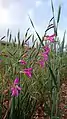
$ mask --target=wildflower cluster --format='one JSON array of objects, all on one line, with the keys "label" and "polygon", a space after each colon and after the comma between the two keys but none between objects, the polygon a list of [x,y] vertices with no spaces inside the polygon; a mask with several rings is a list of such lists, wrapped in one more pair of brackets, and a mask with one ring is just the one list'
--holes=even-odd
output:
[{"label": "wildflower cluster", "polygon": [[[44,49],[44,53],[43,51],[41,60],[39,60],[39,63],[42,68],[44,67],[46,61],[47,63],[50,51],[49,45],[45,45],[43,49]],[[54,41],[54,37],[57,35],[54,34],[50,36],[46,36],[45,38],[47,38],[44,40],[49,40],[52,44]]]},{"label": "wildflower cluster", "polygon": [[[44,51],[42,52],[41,56],[42,56],[40,61],[39,59],[39,63],[41,67],[44,67],[46,61],[47,63],[50,51],[49,45],[45,45],[43,48]],[[12,96],[18,96],[21,90],[21,87],[17,85],[20,83],[18,78],[17,77],[14,81],[12,88],[11,87]],[[32,72],[33,68],[26,68],[24,69],[22,69],[24,70],[19,72],[26,74],[25,75],[29,78],[33,77],[32,76]],[[55,34],[54,34],[50,36],[46,36],[46,40],[49,40],[50,42],[54,42],[54,40]],[[27,63],[23,60],[19,60],[18,62],[22,65],[27,65]]]},{"label": "wildflower cluster", "polygon": [[[19,82],[19,78],[16,78],[13,83],[13,85],[11,89],[12,96],[18,96],[21,90],[21,87],[17,85],[21,82]],[[23,68],[23,73],[29,77],[30,79],[32,76],[32,68],[25,68],[24,70]],[[23,65],[24,65],[28,64],[23,60],[19,60],[19,63]]]}]

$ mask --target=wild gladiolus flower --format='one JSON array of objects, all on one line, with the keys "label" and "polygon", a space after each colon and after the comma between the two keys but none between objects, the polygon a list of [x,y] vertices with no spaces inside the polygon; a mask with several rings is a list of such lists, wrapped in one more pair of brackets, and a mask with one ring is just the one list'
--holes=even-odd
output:
[{"label": "wild gladiolus flower", "polygon": [[48,54],[44,52],[43,51],[42,55],[44,59],[44,61],[48,61]]},{"label": "wild gladiolus flower", "polygon": [[46,46],[44,46],[45,53],[48,54],[50,51],[50,49],[47,44]]},{"label": "wild gladiolus flower", "polygon": [[23,60],[19,60],[19,64],[20,63],[24,65],[27,63]]},{"label": "wild gladiolus flower", "polygon": [[54,35],[46,36],[46,40],[49,40],[50,42],[54,42],[54,38],[56,35],[57,34],[52,34]]},{"label": "wild gladiolus flower", "polygon": [[28,69],[24,69],[23,73],[26,74],[30,79],[32,76],[32,68],[26,68]]},{"label": "wild gladiolus flower", "polygon": [[19,83],[19,78],[17,77],[14,81],[14,85],[18,85]]},{"label": "wild gladiolus flower", "polygon": [[18,96],[21,90],[21,88],[22,87],[18,86],[19,82],[19,79],[17,77],[14,81],[12,88],[11,87],[12,96]]},{"label": "wild gladiolus flower", "polygon": [[49,49],[48,45],[47,45],[42,48],[44,48],[44,52],[41,54],[43,57],[44,58],[40,60],[39,63],[41,67],[44,67],[45,62],[48,61],[48,55],[50,51],[50,47]]}]

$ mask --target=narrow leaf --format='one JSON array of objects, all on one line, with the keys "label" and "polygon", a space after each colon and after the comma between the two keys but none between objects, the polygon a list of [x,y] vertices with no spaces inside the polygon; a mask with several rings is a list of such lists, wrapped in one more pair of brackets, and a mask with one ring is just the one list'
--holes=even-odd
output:
[{"label": "narrow leaf", "polygon": [[4,37],[0,38],[0,41],[4,39],[6,36],[2,36]]},{"label": "narrow leaf", "polygon": [[53,17],[52,17],[49,22],[50,25],[50,22],[55,18]]},{"label": "narrow leaf", "polygon": [[63,53],[64,48],[65,38],[66,30],[64,33],[62,44],[61,50],[63,50],[61,52]]},{"label": "narrow leaf", "polygon": [[[51,0],[51,5],[53,14],[54,14],[54,10],[53,1]],[[54,18],[54,15],[53,16]]]},{"label": "narrow leaf", "polygon": [[28,37],[25,41],[25,43],[31,38],[32,34],[29,36]]},{"label": "narrow leaf", "polygon": [[58,12],[57,23],[58,24],[60,19],[61,7],[61,6],[60,4]]},{"label": "narrow leaf", "polygon": [[25,38],[26,38],[28,34],[28,30],[29,32],[30,28],[28,28],[25,34]]},{"label": "narrow leaf", "polygon": [[34,25],[30,17],[29,18],[31,23],[35,31],[36,35],[37,35],[42,46],[44,46],[43,42],[40,37],[38,33],[35,29]]},{"label": "narrow leaf", "polygon": [[55,76],[50,66],[48,65],[51,75],[54,81],[54,83],[56,86],[57,88],[57,84]]}]

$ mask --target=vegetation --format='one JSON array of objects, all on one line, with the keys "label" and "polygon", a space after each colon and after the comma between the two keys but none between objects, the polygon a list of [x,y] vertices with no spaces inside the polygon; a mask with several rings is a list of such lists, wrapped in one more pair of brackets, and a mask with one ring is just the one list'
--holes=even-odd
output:
[{"label": "vegetation", "polygon": [[[34,34],[30,34],[28,37],[29,28],[27,29],[24,40],[23,40],[21,44],[20,33],[18,31],[17,38],[13,39],[12,40],[12,36],[9,30],[7,32],[7,42],[4,42],[2,41],[4,37],[2,39],[1,37],[0,46],[0,118],[3,119],[33,119],[34,114],[36,113],[36,109],[37,105],[39,105],[43,106],[44,110],[44,113],[46,113],[50,119],[61,119],[62,114],[60,108],[59,110],[60,98],[60,89],[61,83],[63,79],[66,79],[67,75],[67,70],[66,72],[67,66],[67,52],[66,48],[64,44],[65,40],[65,35],[66,31],[65,30],[64,35],[61,43],[59,37],[58,39],[58,34],[57,32],[60,18],[61,6],[59,6],[57,21],[55,19],[54,12],[54,8],[52,0],[51,3],[53,16],[50,20],[47,28],[43,37],[41,39],[40,37],[34,26],[34,25],[30,17],[29,17],[31,24],[34,29],[37,36],[37,38],[35,38]],[[30,43],[30,39],[32,39],[32,44],[31,48],[28,44],[28,40]],[[50,35],[48,35],[48,31],[50,30],[53,29],[53,33]]]}]

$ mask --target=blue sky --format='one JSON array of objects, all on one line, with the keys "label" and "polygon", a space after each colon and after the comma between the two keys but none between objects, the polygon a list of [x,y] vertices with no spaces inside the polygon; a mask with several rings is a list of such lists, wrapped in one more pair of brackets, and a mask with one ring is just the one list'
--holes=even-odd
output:
[{"label": "blue sky", "polygon": [[[14,37],[17,33],[18,29],[20,29],[21,33],[21,34],[25,33],[26,29],[29,27],[31,27],[31,31],[33,31],[33,30],[30,23],[28,16],[28,14],[29,14],[33,21],[37,31],[38,31],[40,35],[43,35],[49,21],[52,16],[51,5],[51,4],[50,0],[0,0],[0,37],[1,37],[6,34],[7,29],[9,28],[13,35]],[[57,17],[57,13],[59,4],[61,4],[62,9],[61,12],[61,17],[58,30],[59,36],[62,39],[63,34],[66,28],[67,31],[67,0],[53,0],[53,1],[55,8],[55,14]],[[67,34],[66,37],[67,39]]]}]

